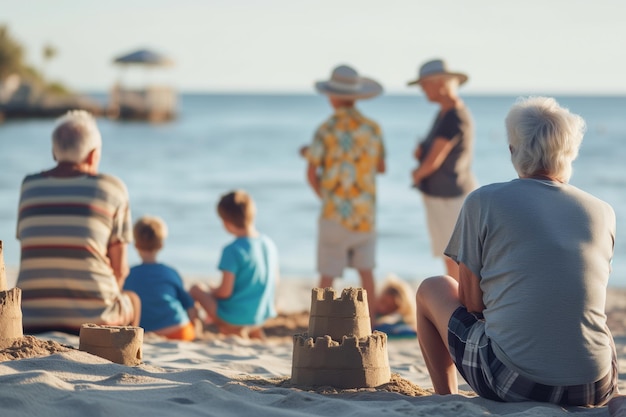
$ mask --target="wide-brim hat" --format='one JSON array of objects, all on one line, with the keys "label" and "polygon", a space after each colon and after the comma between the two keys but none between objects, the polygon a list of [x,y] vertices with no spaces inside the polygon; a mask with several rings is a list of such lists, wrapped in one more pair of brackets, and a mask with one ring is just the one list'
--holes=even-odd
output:
[{"label": "wide-brim hat", "polygon": [[331,77],[328,81],[319,81],[315,83],[315,87],[318,92],[325,95],[337,97],[349,100],[365,99],[375,97],[383,92],[383,86],[374,80],[366,77],[359,76],[356,70],[346,65],[337,66],[332,72]]},{"label": "wide-brim hat", "polygon": [[445,61],[440,59],[435,59],[437,60],[432,60],[425,63],[421,66],[418,73],[418,77],[416,80],[408,82],[407,85],[416,85],[421,83],[425,79],[434,76],[445,76],[456,77],[459,81],[459,85],[463,84],[468,80],[468,76],[466,74],[459,72],[455,72],[447,70],[447,65]]}]

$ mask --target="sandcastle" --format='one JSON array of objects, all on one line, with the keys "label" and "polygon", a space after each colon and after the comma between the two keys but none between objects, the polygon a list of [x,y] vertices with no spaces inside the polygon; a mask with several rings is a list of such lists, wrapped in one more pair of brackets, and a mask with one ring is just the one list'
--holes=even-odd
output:
[{"label": "sandcastle", "polygon": [[389,382],[391,377],[388,359],[386,334],[376,331],[372,333],[368,307],[366,290],[358,288],[348,288],[343,290],[340,298],[335,298],[336,292],[331,288],[316,288],[312,290],[311,306],[308,333],[294,335],[292,370],[291,382],[297,385],[310,386],[329,385],[338,388],[351,388],[374,387]]},{"label": "sandcastle", "polygon": [[79,336],[79,350],[84,351],[120,364],[131,366],[142,364],[142,349],[144,329],[140,327],[128,326],[111,326],[91,324],[82,324]]},{"label": "sandcastle", "polygon": [[0,348],[8,347],[14,341],[23,337],[22,317],[21,306],[21,290],[18,288],[8,289],[3,254],[2,242],[0,239]]}]

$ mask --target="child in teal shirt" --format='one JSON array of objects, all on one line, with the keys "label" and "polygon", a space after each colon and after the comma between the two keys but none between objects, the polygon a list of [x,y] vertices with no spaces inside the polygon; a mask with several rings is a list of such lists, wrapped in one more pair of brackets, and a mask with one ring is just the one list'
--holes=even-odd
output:
[{"label": "child in teal shirt", "polygon": [[225,194],[218,203],[217,210],[226,230],[236,238],[233,242],[224,247],[218,267],[222,272],[222,281],[218,287],[210,288],[197,284],[190,289],[190,294],[206,312],[208,321],[217,325],[220,333],[254,337],[262,337],[261,327],[267,319],[276,316],[274,297],[279,276],[278,253],[275,245],[270,238],[259,233],[254,226],[255,204],[251,197],[244,191],[239,190]]}]

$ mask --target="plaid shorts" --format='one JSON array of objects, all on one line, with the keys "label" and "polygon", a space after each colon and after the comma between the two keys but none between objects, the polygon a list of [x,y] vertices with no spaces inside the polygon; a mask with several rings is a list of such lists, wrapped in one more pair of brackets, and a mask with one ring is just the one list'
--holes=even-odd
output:
[{"label": "plaid shorts", "polygon": [[547,402],[567,406],[605,405],[617,390],[618,373],[617,368],[617,359],[614,345],[613,350],[612,369],[607,375],[596,382],[582,385],[564,386],[554,386],[537,383],[506,367],[494,354],[489,338],[485,335],[484,322],[461,306],[453,314],[448,325],[448,341],[450,354],[459,372],[476,393],[482,397],[493,400],[510,402],[523,401],[532,401]]}]

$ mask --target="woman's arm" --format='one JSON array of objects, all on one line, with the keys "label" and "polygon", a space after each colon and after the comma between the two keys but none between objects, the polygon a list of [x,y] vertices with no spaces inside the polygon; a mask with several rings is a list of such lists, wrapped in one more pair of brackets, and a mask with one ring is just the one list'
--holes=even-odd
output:
[{"label": "woman's arm", "polygon": [[414,157],[417,161],[421,161],[423,154],[423,145],[420,143],[416,148],[414,152]]},{"label": "woman's arm", "polygon": [[441,137],[437,137],[434,141],[432,146],[425,156],[421,155],[421,146],[418,148],[420,155],[424,157],[418,168],[413,171],[413,180],[415,184],[419,184],[424,179],[433,174],[437,170],[439,169],[455,145],[455,141]]}]

